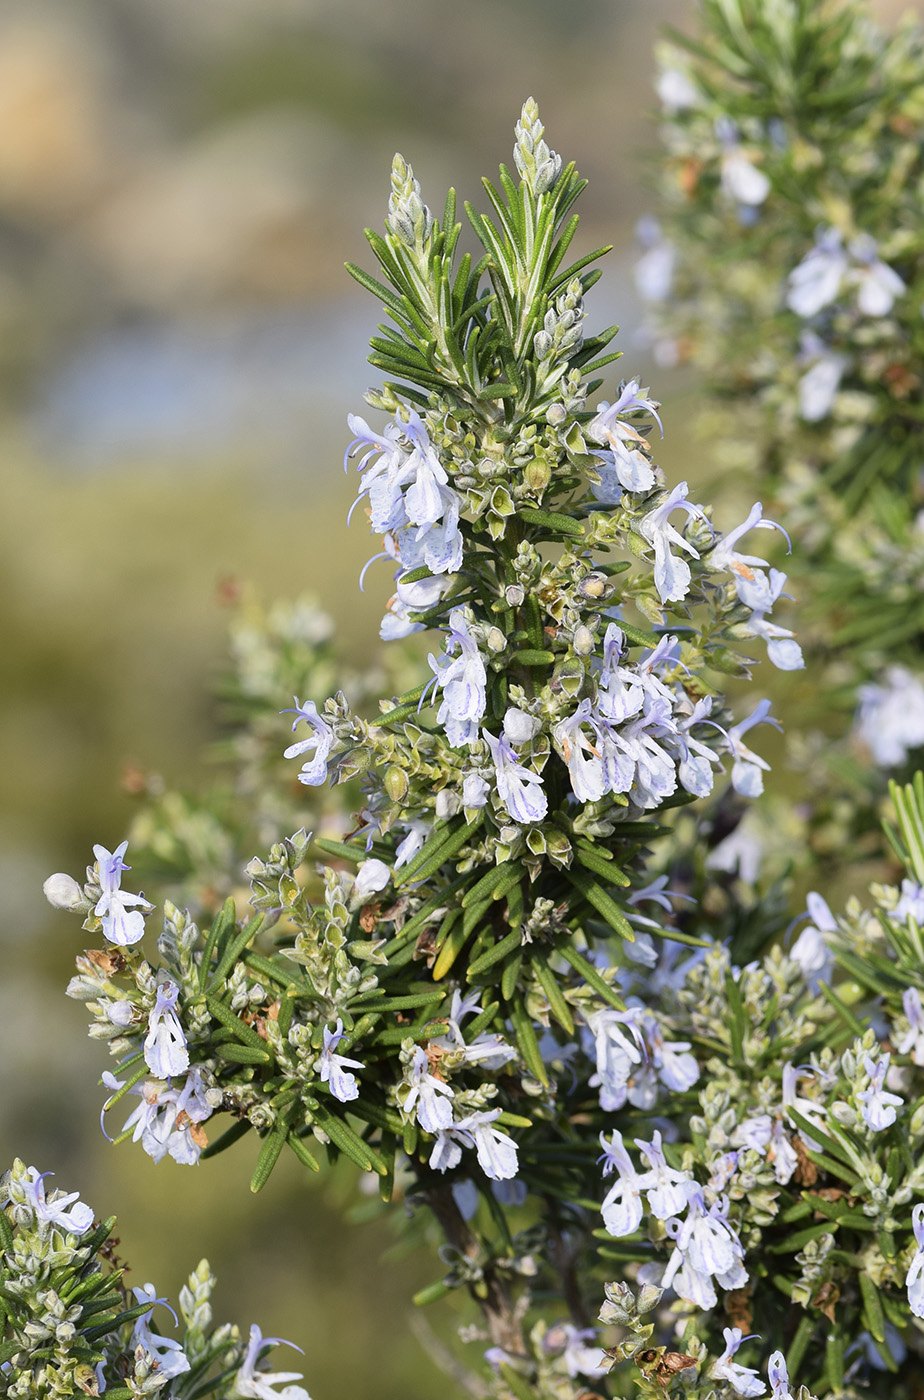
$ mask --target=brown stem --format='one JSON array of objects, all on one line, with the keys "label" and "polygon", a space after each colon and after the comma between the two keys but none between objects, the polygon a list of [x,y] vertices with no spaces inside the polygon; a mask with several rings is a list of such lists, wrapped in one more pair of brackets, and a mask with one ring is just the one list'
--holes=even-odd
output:
[{"label": "brown stem", "polygon": [[[526,1351],[521,1322],[507,1282],[490,1262],[484,1265],[483,1275],[484,1293],[471,1286],[470,1291],[483,1312],[492,1344],[515,1356],[525,1356]],[[483,1252],[478,1237],[470,1228],[458,1209],[449,1184],[444,1182],[427,1189],[426,1198],[448,1242],[465,1258],[475,1262]]]}]

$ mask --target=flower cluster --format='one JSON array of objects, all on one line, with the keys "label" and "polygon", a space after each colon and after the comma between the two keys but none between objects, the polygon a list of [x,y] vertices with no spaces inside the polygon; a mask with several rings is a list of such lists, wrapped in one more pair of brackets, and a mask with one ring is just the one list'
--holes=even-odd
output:
[{"label": "flower cluster", "polygon": [[[660,363],[694,362],[705,374],[699,425],[714,458],[755,480],[794,536],[794,589],[806,604],[805,637],[817,683],[789,708],[787,729],[806,777],[806,851],[825,857],[842,848],[847,858],[874,818],[874,799],[848,783],[856,764],[901,770],[924,744],[919,596],[922,583],[920,501],[922,118],[924,29],[910,21],[889,34],[878,29],[857,0],[840,8],[835,23],[824,6],[801,0],[780,8],[773,0],[703,0],[697,35],[663,46],[657,88],[662,108],[659,210],[640,225],[641,256],[635,278],[648,307],[648,333]],[[795,654],[786,635],[763,630],[764,606],[783,586],[771,572],[744,593],[755,597],[755,633],[766,637],[771,658],[784,667]],[[854,709],[852,733],[841,718]],[[881,798],[883,780],[869,786]]]},{"label": "flower cluster", "polygon": [[4,1301],[0,1393],[14,1400],[52,1400],[79,1394],[121,1400],[167,1393],[176,1400],[198,1397],[228,1400],[232,1397],[255,1397],[259,1400],[310,1400],[305,1389],[291,1384],[279,1392],[276,1385],[301,1379],[299,1373],[271,1373],[263,1367],[265,1356],[280,1339],[263,1339],[259,1327],[253,1327],[246,1349],[235,1326],[213,1324],[210,1298],[215,1283],[206,1261],[202,1261],[180,1293],[179,1306],[184,1329],[181,1338],[165,1335],[154,1321],[155,1309],[165,1308],[179,1326],[177,1315],[150,1283],[128,1289],[124,1280],[125,1269],[112,1262],[111,1237],[116,1220],[96,1224],[94,1212],[77,1194],[46,1189],[47,1176],[17,1160],[0,1179],[0,1287]]},{"label": "flower cluster", "polygon": [[[662,1394],[680,1376],[688,1396],[791,1393],[790,1374],[832,1395],[866,1383],[919,1347],[907,1320],[923,1306],[924,1011],[919,919],[924,909],[924,788],[896,795],[896,847],[906,856],[907,887],[874,890],[875,914],[852,904],[837,917],[817,892],[792,947],[779,946],[780,906],[759,900],[745,917],[717,880],[700,904],[691,896],[709,839],[719,852],[746,800],[760,795],[768,762],[745,742],[770,716],[770,699],[746,700],[741,719],[716,689],[719,675],[751,681],[755,640],[778,672],[799,671],[803,656],[790,630],[772,620],[787,579],[749,543],[754,532],[780,532],[758,501],[730,530],[660,468],[649,445],[661,407],[637,377],[620,380],[608,401],[598,397],[612,333],[585,329],[593,257],[565,267],[581,182],[548,146],[531,101],[517,126],[515,180],[504,167],[488,214],[469,213],[486,258],[458,257],[454,197],[436,219],[405,160],[395,160],[386,234],[368,234],[385,281],[352,269],[386,308],[394,326],[372,342],[372,361],[389,378],[367,397],[386,425],[350,419],[361,501],[397,573],[382,631],[386,641],[430,628],[438,638],[410,688],[379,701],[307,665],[297,683],[284,798],[260,797],[261,824],[332,787],[346,792],[338,821],[259,843],[214,886],[187,879],[188,907],[122,890],[127,846],[97,848],[84,885],[58,874],[46,884],[51,902],[80,916],[93,940],[70,987],[118,1064],[104,1076],[109,1117],[152,1157],[193,1165],[238,1142],[252,1149],[251,1189],[262,1190],[285,1150],[309,1171],[345,1157],[410,1214],[426,1208],[443,1231],[442,1273],[419,1301],[464,1288],[481,1309],[489,1377],[478,1385],[500,1400],[573,1400],[603,1380],[608,1360],[633,1355],[643,1396]],[[776,184],[746,122],[710,124],[717,207],[746,230],[771,212]],[[154,1331],[155,1292],[143,1289],[132,1323],[178,1397],[195,1365]],[[293,1375],[265,1376],[259,1331],[227,1363],[238,1395],[300,1394]],[[603,1322],[632,1333],[605,1350],[585,1310],[617,1259],[639,1295],[618,1284]],[[264,791],[276,781],[262,734],[242,769]],[[871,297],[850,244],[835,297]],[[256,664],[246,672],[266,700],[285,668]],[[75,1202],[50,1203],[33,1180],[34,1200],[81,1223]],[[549,1324],[548,1299],[561,1299],[568,1318]],[[679,833],[693,829],[697,857],[688,861]]]}]

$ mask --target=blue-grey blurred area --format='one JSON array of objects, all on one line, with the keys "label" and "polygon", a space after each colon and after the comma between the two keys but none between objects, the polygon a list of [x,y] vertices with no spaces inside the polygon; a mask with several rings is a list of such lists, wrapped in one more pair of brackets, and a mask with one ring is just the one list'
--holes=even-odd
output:
[{"label": "blue-grey blurred area", "polygon": [[[27,0],[0,3],[0,614],[3,666],[0,717],[1,1165],[17,1153],[120,1221],[121,1254],[133,1262],[133,1280],[173,1294],[203,1253],[220,1272],[219,1313],[299,1342],[313,1400],[420,1400],[460,1393],[409,1333],[410,1293],[440,1274],[435,1257],[396,1249],[397,1222],[356,1223],[366,1204],[339,1176],[318,1186],[286,1163],[257,1199],[246,1191],[254,1153],[248,1145],[195,1169],[152,1164],[134,1147],[109,1148],[97,1130],[103,1050],[86,1039],[86,1014],[62,994],[82,936],[75,921],[44,906],[41,880],[57,868],[79,876],[96,840],[114,848],[134,811],[125,772],[155,770],[180,787],[206,779],[199,756],[216,720],[213,690],[224,656],[223,580],[247,581],[264,598],[314,590],[336,619],[345,657],[368,656],[389,585],[381,565],[360,596],[356,575],[375,547],[358,522],[344,526],[352,489],[341,468],[348,410],[362,412],[361,391],[376,379],[364,356],[380,310],[344,273],[344,260],[373,265],[361,228],[382,225],[393,151],[406,155],[437,210],[450,183],[477,201],[480,175],[511,159],[514,121],[527,94],[538,98],[550,143],[590,177],[577,248],[616,244],[589,308],[593,327],[619,320],[626,371],[652,372],[635,335],[640,317],[630,275],[633,224],[648,202],[641,175],[652,132],[652,47],[663,22],[693,23],[689,0]],[[453,1317],[434,1309],[431,1327],[448,1337]],[[682,461],[683,437],[667,450]]]}]

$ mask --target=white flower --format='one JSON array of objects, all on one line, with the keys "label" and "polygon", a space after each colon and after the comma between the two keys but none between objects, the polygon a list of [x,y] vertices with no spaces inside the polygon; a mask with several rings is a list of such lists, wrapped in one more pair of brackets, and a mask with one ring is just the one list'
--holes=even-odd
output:
[{"label": "white flower", "polygon": [[285,1383],[302,1379],[302,1373],[276,1373],[256,1371],[262,1349],[280,1344],[294,1345],[279,1338],[263,1338],[260,1327],[251,1325],[248,1349],[235,1378],[233,1394],[246,1400],[310,1400],[307,1391],[301,1386],[286,1384],[284,1390],[278,1391],[274,1388]]},{"label": "white flower", "polygon": [[333,729],[320,716],[314,703],[310,700],[302,703],[295,696],[295,708],[291,712],[297,714],[292,726],[293,732],[301,721],[305,721],[312,730],[310,736],[287,747],[283,756],[287,759],[298,757],[309,750],[314,750],[311,760],[304,763],[298,775],[298,781],[306,785],[319,785],[324,783],[328,775],[327,759],[335,737]]},{"label": "white flower", "polygon": [[914,1316],[924,1319],[924,1203],[919,1203],[913,1208],[912,1215],[913,1230],[917,1248],[909,1266],[905,1280],[908,1296],[909,1307]]},{"label": "white flower", "polygon": [[766,1394],[766,1388],[754,1369],[742,1366],[732,1360],[745,1338],[740,1328],[735,1327],[722,1329],[726,1344],[725,1352],[713,1365],[711,1373],[713,1378],[727,1381],[732,1387],[736,1394],[743,1397],[759,1397]]},{"label": "white flower", "polygon": [[678,1296],[706,1311],[716,1306],[717,1300],[713,1278],[726,1290],[742,1287],[747,1281],[747,1274],[743,1266],[744,1252],[737,1235],[726,1219],[727,1202],[723,1197],[706,1210],[702,1192],[692,1190],[686,1220],[668,1222],[668,1232],[676,1242],[662,1280],[663,1287],[673,1286]]},{"label": "white flower", "polygon": [[594,1328],[579,1328],[568,1322],[561,1322],[550,1328],[543,1341],[544,1347],[553,1352],[560,1352],[568,1375],[573,1379],[580,1375],[593,1379],[603,1376],[610,1370],[610,1362],[601,1347],[586,1345],[595,1340],[597,1333]]},{"label": "white flower", "polygon": [[678,68],[666,67],[659,72],[655,82],[655,91],[666,111],[670,114],[698,105],[699,99],[698,91],[688,74]]},{"label": "white flower", "polygon": [[849,360],[831,349],[816,335],[811,332],[803,332],[801,339],[802,350],[798,361],[811,365],[800,379],[797,387],[800,417],[809,422],[818,422],[827,416],[831,409]]},{"label": "white flower", "polygon": [[768,1377],[771,1387],[771,1400],[794,1400],[789,1385],[788,1371],[782,1352],[776,1351],[770,1357],[768,1363]]},{"label": "white flower", "polygon": [[[142,910],[149,912],[153,907],[141,896],[124,892],[120,889],[121,873],[131,868],[124,863],[123,857],[127,850],[128,841],[123,841],[112,853],[100,845],[94,845],[93,850],[97,860],[101,895],[94,909],[94,914],[101,918],[104,936],[111,942],[123,946],[129,946],[138,942],[144,934],[144,920]],[[142,906],[129,911],[130,905]]]},{"label": "white flower", "polygon": [[656,1219],[665,1220],[682,1213],[690,1197],[690,1188],[696,1185],[690,1173],[670,1168],[664,1155],[660,1131],[655,1131],[650,1144],[636,1138],[635,1144],[649,1162],[650,1169],[642,1178],[642,1188],[646,1193],[649,1206]]},{"label": "white flower", "polygon": [[158,1298],[153,1285],[148,1283],[142,1287],[134,1287],[133,1292],[137,1303],[150,1303],[151,1307],[136,1320],[132,1335],[132,1347],[142,1347],[153,1359],[161,1375],[171,1378],[190,1370],[190,1363],[180,1342],[151,1332],[150,1323],[154,1306],[166,1301]]},{"label": "white flower", "polygon": [[654,548],[655,556],[654,579],[661,603],[683,599],[689,589],[691,577],[689,566],[671,552],[671,544],[681,549],[694,558],[700,558],[698,553],[669,522],[669,515],[678,508],[686,511],[693,518],[706,519],[702,508],[687,501],[687,483],[681,481],[656,508],[641,518],[639,528],[642,535]]},{"label": "white flower", "polygon": [[[586,1014],[587,1025],[593,1037],[596,1060],[596,1072],[589,1080],[590,1087],[600,1087],[600,1107],[607,1112],[619,1110],[625,1103],[628,1095],[628,1082],[635,1066],[642,1063],[639,1033],[631,1013],[618,1012],[613,1008],[608,1007]],[[621,1028],[625,1024],[634,1039],[627,1037]]]},{"label": "white flower", "polygon": [[881,318],[890,312],[895,301],[905,291],[905,283],[896,272],[878,257],[876,241],[868,235],[862,234],[852,240],[849,246],[850,254],[859,265],[848,274],[848,281],[859,288],[857,298],[858,309],[865,315]]},{"label": "white flower", "polygon": [[650,216],[646,216],[639,220],[636,231],[638,240],[646,250],[634,265],[633,274],[636,287],[644,301],[663,302],[670,294],[676,260],[676,250],[673,244],[663,236],[660,225],[656,219]]},{"label": "white flower", "polygon": [[[472,636],[464,610],[456,607],[449,614],[449,636],[446,643],[446,653],[437,658],[429,655],[429,663],[435,674],[436,685],[442,689],[444,698],[436,719],[445,729],[450,746],[457,747],[475,742],[478,737],[478,727],[486,708],[486,670],[476,642]],[[451,655],[458,647],[459,655],[451,660]]]},{"label": "white flower", "polygon": [[380,859],[374,858],[368,858],[359,865],[353,887],[352,896],[354,901],[363,901],[386,888],[391,878],[391,871],[388,865]]},{"label": "white flower", "polygon": [[903,1106],[903,1101],[900,1097],[885,1090],[885,1078],[889,1067],[891,1056],[887,1052],[877,1062],[868,1055],[864,1056],[864,1067],[870,1081],[869,1088],[856,1094],[856,1099],[862,1106],[861,1113],[868,1127],[874,1131],[881,1131],[893,1125],[896,1120],[896,1109]]},{"label": "white flower", "polygon": [[517,1144],[514,1139],[492,1125],[501,1113],[500,1109],[473,1113],[454,1125],[454,1132],[468,1136],[474,1143],[479,1164],[490,1179],[497,1181],[516,1177],[518,1170]]},{"label": "white flower", "polygon": [[770,765],[747,747],[740,737],[755,725],[766,722],[780,727],[775,720],[769,717],[770,701],[765,699],[758,703],[751,715],[730,728],[726,733],[734,760],[732,775],[732,785],[735,791],[744,796],[753,798],[759,796],[763,790],[762,771],[770,771]]},{"label": "white flower", "polygon": [[771,182],[764,173],[757,168],[749,156],[739,146],[726,150],[722,157],[720,182],[723,192],[738,203],[754,207],[761,205],[766,199],[771,189]]},{"label": "white flower", "polygon": [[59,1192],[53,1200],[46,1200],[44,1178],[52,1173],[40,1174],[33,1165],[26,1169],[23,1185],[28,1204],[34,1212],[39,1225],[51,1225],[68,1233],[83,1235],[91,1227],[94,1217],[93,1209],[79,1200],[79,1192],[64,1195]]},{"label": "white flower", "polygon": [[836,228],[818,228],[815,235],[815,245],[788,276],[789,289],[786,300],[790,309],[804,318],[810,318],[836,299],[849,266],[847,254],[842,245],[842,235]]},{"label": "white flower", "polygon": [[856,721],[856,733],[870,751],[876,764],[884,768],[901,766],[907,761],[910,752],[924,744],[924,687],[919,678],[900,665],[888,667],[881,682],[862,685],[858,691],[860,703]]},{"label": "white flower", "polygon": [[909,1029],[896,1043],[896,1048],[899,1054],[906,1054],[910,1052],[913,1063],[919,1066],[924,1065],[924,1010],[918,990],[914,987],[907,987],[903,994],[903,1008],[909,1024]]},{"label": "white flower", "polygon": [[601,1207],[605,1228],[613,1237],[622,1238],[635,1232],[641,1224],[644,1215],[641,1194],[645,1177],[636,1170],[625,1148],[621,1134],[614,1128],[608,1142],[602,1132],[600,1136],[604,1178],[616,1171],[616,1179],[607,1194]]},{"label": "white flower", "polygon": [[318,1063],[321,1081],[328,1083],[332,1094],[341,1102],[350,1102],[359,1097],[359,1088],[356,1076],[348,1072],[349,1068],[363,1069],[364,1063],[335,1053],[336,1047],[344,1035],[342,1018],[338,1018],[334,1032],[325,1027],[323,1031],[323,1049]]},{"label": "white flower", "polygon": [[189,1065],[189,1056],[184,1032],[175,1011],[179,994],[179,987],[173,981],[166,981],[157,988],[155,1004],[149,1015],[148,1030],[144,1043],[144,1056],[145,1062],[157,1078],[167,1080],[174,1076],[185,1073]]},{"label": "white flower", "polygon": [[583,725],[593,726],[590,699],[583,699],[573,715],[560,721],[553,729],[553,737],[561,752],[569,771],[572,790],[579,802],[591,802],[600,799],[606,790],[606,784],[599,736],[595,733],[596,744],[584,731]]},{"label": "white flower", "polygon": [[431,1169],[444,1172],[457,1166],[461,1160],[463,1146],[475,1149],[481,1168],[492,1181],[502,1181],[514,1178],[518,1171],[517,1144],[513,1138],[493,1126],[501,1109],[476,1112],[457,1122],[449,1122],[436,1132],[436,1140],[429,1159]]},{"label": "white flower", "polygon": [[517,754],[504,735],[494,736],[486,728],[482,733],[490,751],[494,764],[498,795],[514,821],[525,824],[532,824],[541,821],[546,815],[548,806],[540,775],[519,762]]},{"label": "white flower", "polygon": [[452,1123],[452,1107],[449,1101],[454,1095],[452,1087],[429,1072],[429,1063],[423,1047],[417,1046],[411,1063],[405,1071],[406,1082],[410,1085],[410,1091],[403,1102],[404,1111],[410,1115],[416,1109],[417,1121],[426,1132],[434,1133],[448,1129]]}]

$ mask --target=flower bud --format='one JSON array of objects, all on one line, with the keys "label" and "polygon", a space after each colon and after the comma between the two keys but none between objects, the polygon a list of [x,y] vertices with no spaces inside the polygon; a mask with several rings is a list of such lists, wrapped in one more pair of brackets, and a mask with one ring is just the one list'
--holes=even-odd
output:
[{"label": "flower bud", "polygon": [[651,1311],[659,1302],[663,1294],[663,1289],[651,1284],[643,1284],[639,1291],[637,1299],[637,1310],[641,1314]]},{"label": "flower bud", "polygon": [[392,764],[387,770],[384,779],[384,785],[389,798],[396,804],[401,803],[407,794],[409,783],[407,774],[404,769]]},{"label": "flower bud", "polygon": [[65,873],[59,872],[48,877],[43,884],[43,890],[46,898],[53,907],[65,910],[75,910],[86,902],[83,890],[77,882],[69,875]]},{"label": "flower bud", "polygon": [[444,789],[436,796],[435,809],[437,818],[445,820],[455,815],[461,808],[462,803],[458,793],[450,789]]},{"label": "flower bud", "polygon": [[506,639],[503,633],[497,626],[491,628],[487,635],[486,642],[489,651],[496,654],[505,650],[507,644]]},{"label": "flower bud", "polygon": [[547,462],[534,458],[525,468],[524,477],[526,484],[530,490],[540,492],[546,490],[551,480],[551,468]]},{"label": "flower bud", "polygon": [[506,710],[503,727],[505,737],[513,744],[523,744],[534,738],[541,728],[541,721],[522,710],[512,706]]},{"label": "flower bud", "polygon": [[575,651],[578,655],[583,656],[589,655],[593,651],[594,645],[594,638],[592,633],[586,625],[582,624],[575,629],[572,640],[572,644]]},{"label": "flower bud", "polygon": [[353,889],[353,898],[364,899],[384,889],[387,885],[391,877],[391,872],[388,866],[382,861],[376,858],[370,858],[363,862],[359,867]]}]

